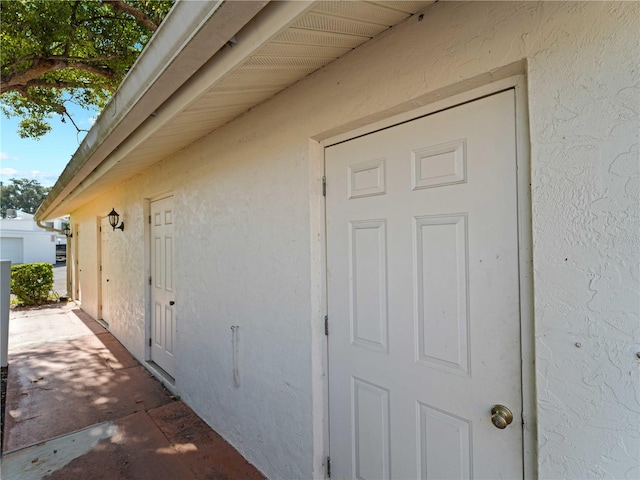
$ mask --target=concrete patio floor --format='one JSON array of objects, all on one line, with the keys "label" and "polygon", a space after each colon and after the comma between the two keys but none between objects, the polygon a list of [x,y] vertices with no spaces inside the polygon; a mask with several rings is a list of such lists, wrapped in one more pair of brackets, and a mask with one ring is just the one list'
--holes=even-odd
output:
[{"label": "concrete patio floor", "polygon": [[0,458],[2,480],[63,479],[155,479],[256,479],[265,478],[231,446],[212,430],[184,403],[175,399],[148,371],[135,360],[113,336],[74,304],[10,312],[9,367],[3,454]]}]

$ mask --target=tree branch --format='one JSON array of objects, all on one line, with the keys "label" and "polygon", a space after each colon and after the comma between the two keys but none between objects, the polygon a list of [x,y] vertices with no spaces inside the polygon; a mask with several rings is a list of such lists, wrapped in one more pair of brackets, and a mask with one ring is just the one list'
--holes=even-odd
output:
[{"label": "tree branch", "polygon": [[[88,58],[62,55],[38,56],[33,55],[22,57],[10,63],[1,66],[2,70],[7,69],[11,69],[15,72],[16,67],[21,64],[28,61],[41,61],[45,60],[58,61],[65,61],[75,63],[83,63],[106,62],[123,57],[120,55],[114,55],[91,57]],[[6,75],[3,79],[3,81],[10,81],[14,77],[11,75]],[[23,71],[27,71],[30,69],[26,69]]]},{"label": "tree branch", "polygon": [[121,17],[113,15],[99,15],[101,16],[96,16],[83,18],[78,21],[78,24],[83,23],[89,23],[93,22],[97,20],[114,20],[121,21],[130,22],[133,20],[127,17]]},{"label": "tree branch", "polygon": [[84,129],[80,129],[72,117],[68,112],[66,108],[63,104],[61,114],[63,117],[66,116],[77,130],[77,134],[83,131],[87,132],[89,130]]},{"label": "tree branch", "polygon": [[[89,72],[108,79],[114,79],[115,73],[111,68],[94,66],[89,64],[91,61],[105,61],[109,57],[99,57],[88,59],[52,56],[52,57],[34,59],[33,66],[16,74],[2,76],[0,88],[0,95],[9,91],[20,91],[22,87],[39,86],[51,85],[55,86],[56,82],[42,80],[38,80],[41,76],[52,71],[68,68],[72,68]],[[61,82],[65,84],[68,83],[70,88],[72,84],[69,82]]]},{"label": "tree branch", "polygon": [[123,57],[120,55],[100,56],[96,57],[92,57],[84,58],[86,57],[63,56],[59,56],[56,55],[52,56],[45,57],[45,58],[56,61],[66,61],[72,63],[86,63],[103,62],[117,59]]},{"label": "tree branch", "polygon": [[154,32],[158,27],[149,17],[139,10],[127,4],[121,0],[103,0],[103,3],[111,4],[115,10],[131,15],[148,28]]},{"label": "tree branch", "polygon": [[13,75],[8,75],[1,78],[0,83],[0,94],[13,90],[18,90],[18,88],[26,85],[29,81],[37,78],[51,71],[62,68],[65,68],[57,62],[47,59],[39,58],[35,58],[31,67]]},{"label": "tree branch", "polygon": [[32,87],[38,87],[56,89],[62,89],[67,88],[71,89],[76,88],[89,88],[85,84],[81,82],[59,81],[51,81],[35,79],[30,81],[25,85],[15,89],[21,93],[25,90]]},{"label": "tree branch", "polygon": [[[110,79],[114,77],[114,72],[111,68],[105,67],[97,67],[86,63],[76,62],[68,62],[68,67],[80,70],[82,70]],[[83,60],[83,62],[87,60]]]}]

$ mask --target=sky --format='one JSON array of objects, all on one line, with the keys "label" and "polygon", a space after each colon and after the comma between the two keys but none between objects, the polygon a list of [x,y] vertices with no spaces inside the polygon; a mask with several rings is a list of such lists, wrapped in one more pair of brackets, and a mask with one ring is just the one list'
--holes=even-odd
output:
[{"label": "sky", "polygon": [[[67,119],[66,123],[62,123],[59,116],[53,117],[50,122],[53,129],[39,140],[27,139],[22,139],[16,134],[20,118],[14,118],[8,119],[0,113],[0,181],[6,182],[11,178],[26,178],[36,180],[45,187],[52,187],[79,146],[86,132],[78,133],[74,126]],[[79,128],[89,130],[98,114],[94,111],[86,111],[66,102],[66,106]]]}]

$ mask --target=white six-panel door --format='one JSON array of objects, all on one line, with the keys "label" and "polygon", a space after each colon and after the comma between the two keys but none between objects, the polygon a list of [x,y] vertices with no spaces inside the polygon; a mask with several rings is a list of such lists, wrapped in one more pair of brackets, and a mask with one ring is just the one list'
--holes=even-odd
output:
[{"label": "white six-panel door", "polygon": [[168,197],[151,203],[151,338],[151,360],[171,376],[175,378],[176,364],[175,348],[176,342],[176,321],[175,308],[174,263],[173,197]]},{"label": "white six-panel door", "polygon": [[[112,237],[115,233],[109,223],[108,216],[101,219],[100,229],[101,247],[100,277],[101,279],[101,298],[100,319],[108,325],[111,319],[111,300],[112,294],[111,292],[113,281],[111,273],[111,245]],[[75,237],[78,237],[77,232]]]},{"label": "white six-panel door", "polygon": [[[514,92],[508,91],[326,148],[327,204],[327,259],[328,271],[330,446],[332,478],[387,479],[517,478],[523,475],[521,373]],[[505,429],[496,429],[491,420],[491,408],[498,403],[511,409],[516,420]]]}]

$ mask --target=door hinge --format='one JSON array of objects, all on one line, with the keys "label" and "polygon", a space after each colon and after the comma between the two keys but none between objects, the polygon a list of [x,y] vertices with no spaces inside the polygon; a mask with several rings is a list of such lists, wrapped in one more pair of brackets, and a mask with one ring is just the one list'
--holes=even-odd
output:
[{"label": "door hinge", "polygon": [[323,196],[327,197],[326,196],[326,188],[327,190],[326,181],[326,176],[323,176],[322,179],[322,188]]},{"label": "door hinge", "polygon": [[100,233],[102,230],[100,225],[99,230]]},{"label": "door hinge", "polygon": [[151,215],[149,215],[148,218],[148,223],[151,224]]},{"label": "door hinge", "polygon": [[102,272],[102,265],[100,265],[100,272]]},{"label": "door hinge", "polygon": [[152,285],[152,278],[150,275],[149,280],[149,285]]},{"label": "door hinge", "polygon": [[150,336],[149,341],[149,347],[153,346],[152,345],[152,339]]},{"label": "door hinge", "polygon": [[329,333],[328,316],[328,315],[325,315],[325,320],[324,318],[325,324],[325,334],[327,337]]},{"label": "door hinge", "polygon": [[331,478],[331,468],[330,457],[328,456],[326,461],[327,465],[327,478]]}]

